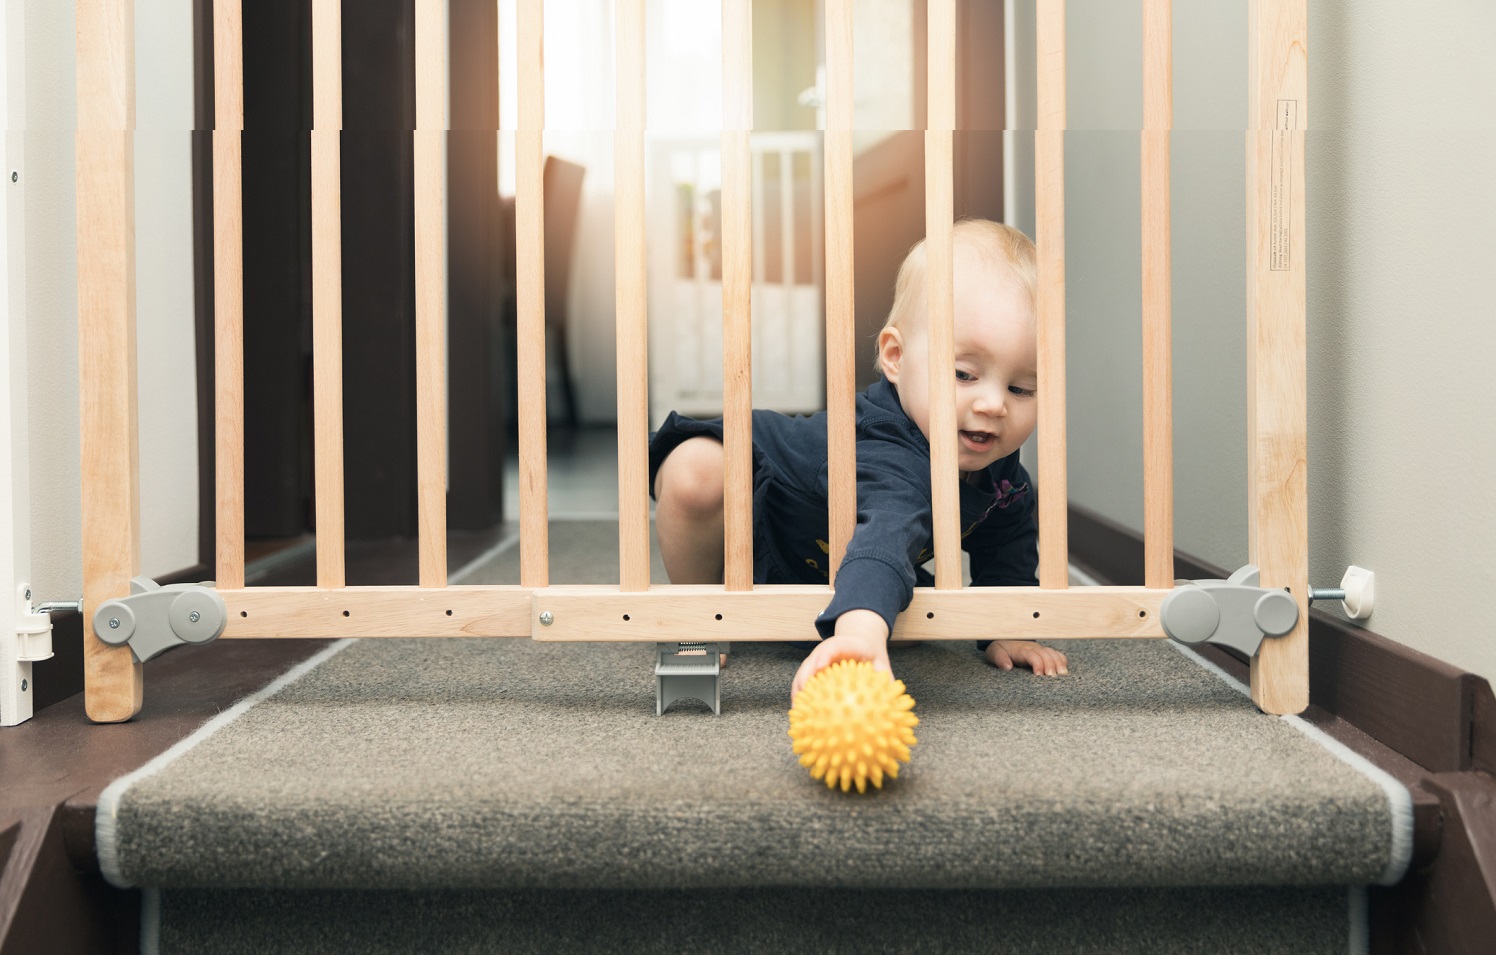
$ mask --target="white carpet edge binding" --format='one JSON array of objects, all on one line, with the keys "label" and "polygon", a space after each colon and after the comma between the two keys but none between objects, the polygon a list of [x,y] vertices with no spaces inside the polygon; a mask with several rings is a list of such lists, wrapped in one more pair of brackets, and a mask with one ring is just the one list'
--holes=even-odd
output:
[{"label": "white carpet edge binding", "polygon": [[111,782],[100,795],[95,816],[95,837],[101,873],[110,884],[118,888],[134,887],[119,870],[117,834],[117,813],[121,800],[130,786],[159,772],[262,701],[299,679],[319,665],[342,651],[356,641],[352,637],[332,644],[287,672],[257,692],[218,714],[189,735],[138,769]]},{"label": "white carpet edge binding", "polygon": [[[1387,867],[1377,881],[1377,885],[1394,885],[1400,880],[1411,862],[1414,825],[1411,793],[1392,776],[1318,727],[1296,715],[1284,715],[1279,718],[1382,788],[1388,800],[1391,825],[1391,843]],[[1173,640],[1166,640],[1170,646],[1250,699],[1250,689],[1218,666]]]}]

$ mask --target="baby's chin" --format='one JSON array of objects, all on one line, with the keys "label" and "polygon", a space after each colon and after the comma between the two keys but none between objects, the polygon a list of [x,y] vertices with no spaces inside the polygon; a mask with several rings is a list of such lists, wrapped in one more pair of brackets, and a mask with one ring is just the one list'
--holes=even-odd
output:
[{"label": "baby's chin", "polygon": [[963,472],[973,472],[985,470],[1006,455],[998,450],[978,455],[964,452],[958,457],[958,469]]}]

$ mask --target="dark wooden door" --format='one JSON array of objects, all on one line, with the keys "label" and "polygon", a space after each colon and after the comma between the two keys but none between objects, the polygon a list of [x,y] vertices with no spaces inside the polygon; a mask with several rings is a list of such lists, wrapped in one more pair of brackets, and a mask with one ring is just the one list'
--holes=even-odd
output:
[{"label": "dark wooden door", "polygon": [[[414,125],[414,21],[412,0],[361,0],[343,6],[342,258],[345,523],[349,542],[416,536],[413,171],[411,133]],[[258,0],[243,7],[245,130],[243,140],[245,443],[245,537],[290,537],[314,531],[312,463],[310,176],[311,74],[310,0]],[[451,0],[451,126],[449,138],[449,429],[453,451],[449,479],[449,526],[454,529],[487,529],[502,519],[503,401],[502,363],[495,359],[505,284],[496,187],[497,71],[496,10],[487,0]],[[213,539],[211,147],[212,109],[212,0],[196,3],[198,130],[194,142],[196,257],[204,562],[211,564]]]}]

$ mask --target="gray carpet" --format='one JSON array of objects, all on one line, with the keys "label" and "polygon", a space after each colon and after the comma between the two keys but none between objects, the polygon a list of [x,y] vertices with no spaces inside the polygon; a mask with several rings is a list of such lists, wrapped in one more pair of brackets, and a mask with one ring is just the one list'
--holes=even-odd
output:
[{"label": "gray carpet", "polygon": [[[1345,887],[1377,881],[1390,868],[1395,813],[1383,788],[1283,720],[1258,714],[1243,694],[1162,641],[1069,641],[1070,677],[1049,679],[987,667],[971,643],[933,643],[893,651],[893,666],[917,700],[919,742],[901,778],[868,797],[829,792],[796,763],[787,738],[787,687],[802,653],[784,644],[739,644],[723,677],[723,715],[691,702],[655,717],[651,646],[606,644],[557,645],[518,640],[371,640],[355,642],[158,771],[101,802],[99,837],[107,871],[120,881],[162,887],[161,951],[653,951],[668,947],[715,951],[860,950],[896,945],[914,951],[1344,951],[1350,918]],[[616,581],[617,533],[611,524],[553,524],[552,581]],[[496,554],[464,582],[514,582],[518,553]]]}]

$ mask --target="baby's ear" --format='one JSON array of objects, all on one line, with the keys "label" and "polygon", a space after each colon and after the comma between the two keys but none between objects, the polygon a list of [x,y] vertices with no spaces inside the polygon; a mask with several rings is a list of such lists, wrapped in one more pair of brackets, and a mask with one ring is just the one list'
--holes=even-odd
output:
[{"label": "baby's ear", "polygon": [[880,366],[884,376],[889,382],[897,384],[904,345],[900,331],[892,326],[881,329],[877,341]]}]

